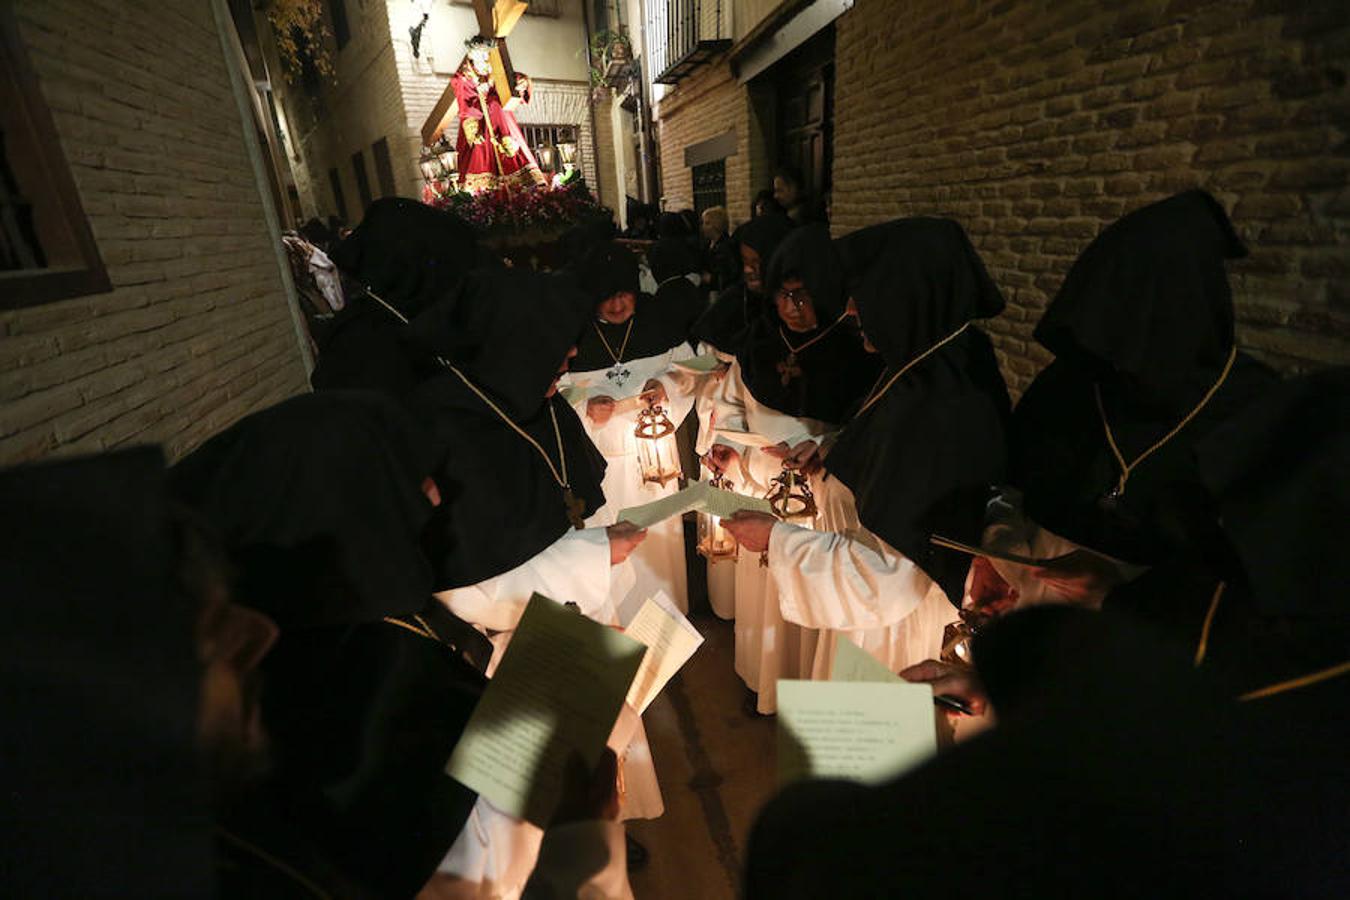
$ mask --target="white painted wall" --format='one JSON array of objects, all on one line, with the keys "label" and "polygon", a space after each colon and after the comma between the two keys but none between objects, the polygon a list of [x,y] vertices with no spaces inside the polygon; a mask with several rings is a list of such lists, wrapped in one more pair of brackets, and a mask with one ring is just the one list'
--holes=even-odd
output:
[{"label": "white painted wall", "polygon": [[[562,81],[585,81],[588,77],[588,66],[585,58],[586,40],[581,0],[560,0],[561,17],[526,15],[520,19],[507,42],[514,68],[535,78]],[[444,0],[434,0],[421,43],[421,54],[429,59],[433,70],[438,74],[448,76],[454,72],[464,56],[463,42],[478,32],[477,21],[472,7]],[[389,0],[391,22],[396,40],[401,37],[406,40],[407,29],[414,19],[414,5],[406,0]],[[407,24],[399,25],[406,18]]]}]

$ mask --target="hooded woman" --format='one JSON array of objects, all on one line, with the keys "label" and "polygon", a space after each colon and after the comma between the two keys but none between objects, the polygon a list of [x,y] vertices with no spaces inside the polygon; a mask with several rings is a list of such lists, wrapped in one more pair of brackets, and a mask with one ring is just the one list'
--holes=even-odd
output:
[{"label": "hooded woman", "polygon": [[[581,613],[609,624],[614,571],[646,534],[628,525],[586,527],[584,521],[606,504],[602,484],[606,465],[571,406],[558,393],[558,384],[595,307],[569,276],[505,269],[472,273],[453,298],[413,323],[416,339],[442,361],[443,371],[416,389],[411,402],[436,434],[436,461],[431,472],[442,502],[433,515],[427,543],[440,603],[491,637],[494,650],[488,674],[493,671],[533,593],[576,605]],[[466,826],[440,867],[441,887],[456,896],[490,888],[506,898],[518,895],[533,868],[541,839],[540,829],[500,812],[480,798]]]},{"label": "hooded woman", "polygon": [[473,229],[453,215],[405,198],[383,198],[372,203],[359,226],[332,252],[333,261],[361,290],[354,290],[346,307],[334,318],[320,347],[311,381],[315,390],[348,389],[374,389],[400,397],[406,395],[428,372],[435,372],[430,360],[417,358],[406,344],[406,324],[453,291],[464,275],[480,262]]},{"label": "hooded woman", "polygon": [[426,883],[464,824],[476,795],[444,774],[443,767],[481,692],[491,648],[486,639],[432,600],[432,571],[419,545],[434,505],[423,486],[434,460],[431,438],[394,402],[374,393],[334,391],[297,397],[246,418],[207,442],[171,470],[171,489],[220,532],[239,575],[235,586],[238,600],[266,614],[280,626],[281,637],[263,662],[262,717],[270,738],[274,769],[270,786],[280,805],[343,875],[375,896],[412,896]]},{"label": "hooded woman", "polygon": [[[698,440],[694,450],[700,456],[706,454],[713,441],[713,413],[727,371],[751,326],[764,313],[764,273],[778,246],[792,230],[792,223],[780,213],[757,217],[739,227],[730,241],[738,258],[741,278],[728,289],[720,292],[711,306],[695,322],[692,333],[700,355],[714,353],[721,365],[701,381],[694,406],[698,419]],[[731,619],[735,617],[735,566],[718,565],[716,560],[707,562],[708,595],[712,609],[720,618]]]},{"label": "hooded woman", "polygon": [[[687,342],[689,326],[697,312],[698,294],[678,261],[690,255],[682,243],[666,238],[653,247],[652,266],[662,283],[655,297],[637,293],[637,260],[629,251],[611,241],[594,246],[576,268],[577,277],[594,309],[577,342],[577,352],[561,382],[592,441],[605,459],[604,506],[591,512],[586,523],[592,526],[614,525],[621,510],[647,503],[676,492],[679,484],[673,479],[663,483],[643,481],[635,432],[640,412],[649,404],[660,408],[676,427],[687,417],[692,401],[693,379],[672,367],[672,362],[692,354]],[[628,561],[634,577],[616,585],[607,619],[627,621],[645,599],[662,590],[682,609],[688,609],[683,530],[678,517],[650,527],[647,538]]]},{"label": "hooded woman", "polygon": [[829,679],[837,631],[895,671],[939,654],[945,624],[953,620],[962,598],[970,559],[933,547],[929,536],[937,532],[967,542],[979,536],[988,486],[1004,475],[1008,396],[989,340],[972,322],[1000,313],[1004,300],[959,224],[945,219],[913,218],[867,228],[841,239],[841,250],[850,267],[853,302],[868,350],[880,357],[886,367],[825,458],[817,501],[822,513],[814,531],[759,515],[739,516],[727,525],[752,550],[766,548],[784,618],[822,632],[808,676]]},{"label": "hooded woman", "polygon": [[[797,229],[779,245],[768,267],[765,293],[768,300],[752,321],[719,388],[712,415],[713,438],[706,457],[709,467],[725,476],[739,492],[765,498],[776,488],[775,480],[817,453],[822,441],[838,427],[876,379],[881,367],[877,359],[864,351],[848,321],[845,273],[826,227],[813,225]],[[776,709],[776,680],[794,676],[815,651],[809,636],[804,643],[798,628],[782,620],[774,584],[753,553],[742,553],[736,566],[736,669],[757,697],[757,711],[768,714]]]},{"label": "hooded woman", "polygon": [[710,308],[699,318],[694,327],[694,338],[701,343],[700,349],[718,353],[727,363],[734,356],[751,325],[761,314],[764,301],[764,273],[776,249],[791,232],[793,226],[785,217],[766,214],[738,227],[731,239],[737,250],[741,280],[725,292],[721,292]]},{"label": "hooded woman", "polygon": [[1224,262],[1247,254],[1222,208],[1206,193],[1194,189],[1134,211],[1105,229],[1078,258],[1036,329],[1035,338],[1057,358],[1039,374],[1020,401],[1013,420],[1011,458],[1014,492],[985,539],[991,546],[1037,558],[1063,557],[1055,566],[1036,569],[994,561],[1001,575],[1019,592],[1019,603],[1066,601],[1097,605],[1111,588],[1170,558],[1208,556],[1218,539],[1215,518],[1194,464],[1195,443],[1277,381],[1267,368],[1241,352],[1235,341],[1232,297]]}]

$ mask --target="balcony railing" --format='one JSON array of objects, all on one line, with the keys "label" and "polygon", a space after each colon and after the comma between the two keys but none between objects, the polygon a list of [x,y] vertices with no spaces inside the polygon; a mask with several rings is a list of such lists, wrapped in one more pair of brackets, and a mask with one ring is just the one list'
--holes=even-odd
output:
[{"label": "balcony railing", "polygon": [[701,0],[652,0],[647,5],[646,39],[653,82],[673,85],[731,45],[729,24],[725,20],[723,4],[731,0],[716,0],[706,3]]}]

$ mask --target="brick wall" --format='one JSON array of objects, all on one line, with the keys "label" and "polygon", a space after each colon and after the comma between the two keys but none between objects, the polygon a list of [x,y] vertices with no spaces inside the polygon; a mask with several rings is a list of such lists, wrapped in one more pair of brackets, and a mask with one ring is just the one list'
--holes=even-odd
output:
[{"label": "brick wall", "polygon": [[1231,266],[1243,344],[1287,372],[1350,359],[1350,198],[1346,132],[1350,117],[1350,15],[1343,4],[1232,0],[1218,3],[1151,0],[1106,4],[1076,0],[960,5],[944,0],[868,0],[838,19],[833,208],[837,233],[905,214],[949,215],[963,222],[1010,302],[1009,310],[989,326],[1013,390],[1023,388],[1048,357],[1029,335],[1076,254],[1108,223],[1129,210],[1196,184],[1211,191],[1227,208],[1253,255]]},{"label": "brick wall", "polygon": [[685,165],[685,148],[734,129],[737,136],[737,152],[725,160],[727,207],[733,226],[749,218],[751,200],[758,189],[769,184],[770,176],[766,153],[755,122],[750,91],[737,83],[727,62],[720,62],[701,69],[662,97],[655,110],[661,167],[662,191],[665,209],[675,210],[693,207],[692,169]]},{"label": "brick wall", "polygon": [[28,460],[54,453],[92,452],[126,444],[161,441],[174,457],[245,414],[306,389],[306,374],[212,15],[209,3],[118,2],[91,14],[88,3],[71,0],[19,0],[16,8],[22,34],[114,291],[0,314],[0,464]]}]

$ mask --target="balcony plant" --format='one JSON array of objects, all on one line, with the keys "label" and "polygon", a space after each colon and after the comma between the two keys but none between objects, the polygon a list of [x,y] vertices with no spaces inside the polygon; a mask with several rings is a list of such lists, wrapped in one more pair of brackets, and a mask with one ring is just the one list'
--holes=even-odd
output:
[{"label": "balcony plant", "polygon": [[592,36],[589,47],[589,65],[592,94],[595,99],[601,99],[606,92],[620,88],[631,78],[635,63],[632,45],[628,36],[621,31],[605,29],[598,32]]}]

